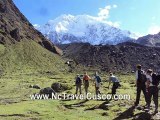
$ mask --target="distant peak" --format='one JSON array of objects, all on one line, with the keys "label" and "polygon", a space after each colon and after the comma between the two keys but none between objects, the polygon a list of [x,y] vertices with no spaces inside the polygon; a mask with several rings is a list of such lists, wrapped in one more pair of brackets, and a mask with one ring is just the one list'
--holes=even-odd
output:
[{"label": "distant peak", "polygon": [[55,43],[64,43],[81,42],[85,43],[87,42],[91,44],[115,44],[128,41],[128,40],[132,40],[135,38],[135,34],[131,33],[131,32],[126,30],[122,30],[119,28],[115,27],[111,24],[109,22],[98,19],[98,17],[96,17],[84,14],[82,15],[78,15],[74,16],[69,14],[64,14],[52,20],[49,20],[45,25],[40,27],[39,30],[50,39]]},{"label": "distant peak", "polygon": [[66,18],[67,20],[70,19],[74,18],[74,16],[69,14],[63,14],[57,18],[61,18],[65,20]]}]

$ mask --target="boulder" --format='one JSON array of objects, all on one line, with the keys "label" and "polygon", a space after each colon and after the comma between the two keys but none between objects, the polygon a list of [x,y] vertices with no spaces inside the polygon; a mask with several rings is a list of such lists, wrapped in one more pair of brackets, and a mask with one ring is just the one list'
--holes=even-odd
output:
[{"label": "boulder", "polygon": [[5,44],[5,40],[3,36],[0,36],[0,44]]},{"label": "boulder", "polygon": [[102,116],[108,116],[110,115],[106,112],[102,113]]},{"label": "boulder", "polygon": [[52,89],[56,92],[65,91],[66,90],[70,90],[72,87],[67,84],[55,83],[54,82],[51,86]]},{"label": "boulder", "polygon": [[15,39],[16,41],[20,41],[21,37],[20,38],[20,33],[18,28],[16,28],[10,32],[11,37]]},{"label": "boulder", "polygon": [[[43,39],[41,40],[43,41],[37,42],[42,46],[46,48],[46,49],[59,55],[63,55],[63,51],[56,46],[54,44],[47,40]],[[42,33],[38,32],[36,33],[41,34]],[[41,36],[42,35],[40,35],[40,36]]]},{"label": "boulder", "polygon": [[39,88],[42,88],[38,85],[30,85],[29,88],[41,89]]},{"label": "boulder", "polygon": [[7,10],[7,8],[5,4],[0,3],[0,12],[5,13]]},{"label": "boulder", "polygon": [[60,92],[61,90],[61,86],[63,86],[59,83],[53,83],[51,86],[52,89],[56,92]]},{"label": "boulder", "polygon": [[49,95],[49,98],[52,98],[52,94],[55,94],[56,93],[52,88],[48,87],[41,89],[39,93],[42,94]]},{"label": "boulder", "polygon": [[33,85],[33,88],[38,89],[42,88],[38,85]]}]

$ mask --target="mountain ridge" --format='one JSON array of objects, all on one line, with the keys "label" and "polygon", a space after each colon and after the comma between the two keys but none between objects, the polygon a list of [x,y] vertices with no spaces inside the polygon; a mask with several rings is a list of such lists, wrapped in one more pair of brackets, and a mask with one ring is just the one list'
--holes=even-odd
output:
[{"label": "mountain ridge", "polygon": [[36,25],[35,28],[42,32],[44,36],[49,39],[53,42],[57,44],[64,44],[77,42],[80,43],[82,42],[85,43],[87,42],[93,45],[104,44],[102,45],[109,44],[117,44],[123,42],[130,41],[134,40],[137,36],[134,34],[128,31],[122,30],[113,26],[109,25],[110,24],[105,21],[101,21],[97,18],[92,16],[86,15],[79,15],[75,16],[71,15],[61,15],[61,16],[56,18],[53,20],[48,21],[45,25],[41,26]]},{"label": "mountain ridge", "polygon": [[98,45],[94,46],[89,44],[90,43],[74,43],[63,45],[59,45],[59,46],[64,52],[64,57],[72,59],[76,61],[76,62],[85,66],[90,66],[97,67],[103,71],[111,71],[109,70],[118,71],[135,71],[136,69],[136,64],[142,64],[143,68],[145,69],[152,68],[156,71],[160,71],[159,67],[160,65],[160,48],[154,47],[150,47],[144,46],[136,43],[128,42],[124,42],[126,43],[121,43],[117,45]]},{"label": "mountain ridge", "polygon": [[157,47],[160,47],[160,31],[159,33],[153,35],[149,35],[151,34],[138,38],[135,42],[137,43],[145,46]]}]

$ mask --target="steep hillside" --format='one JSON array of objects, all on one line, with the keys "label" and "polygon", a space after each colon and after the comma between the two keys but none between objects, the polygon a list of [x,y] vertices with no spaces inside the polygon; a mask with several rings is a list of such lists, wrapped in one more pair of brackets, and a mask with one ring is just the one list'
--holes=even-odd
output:
[{"label": "steep hillside", "polygon": [[25,41],[21,41],[15,44],[10,45],[8,46],[0,45],[0,70],[11,73],[12,72],[29,72],[46,71],[50,71],[61,72],[66,70],[66,68],[64,62],[60,56],[56,54],[54,54],[46,49],[45,49],[34,41],[24,40]]},{"label": "steep hillside", "polygon": [[68,58],[74,59],[77,62],[86,66],[93,66],[101,68],[101,70],[110,71],[108,70],[124,71],[128,71],[135,70],[136,63],[137,64],[142,64],[144,68],[153,68],[156,70],[160,70],[159,65],[160,67],[160,48],[157,48],[147,47],[133,43],[124,43],[116,45],[95,46],[93,46],[89,44],[80,44],[77,43],[73,44],[63,45],[59,46],[64,50],[64,56]]},{"label": "steep hillside", "polygon": [[39,32],[35,29],[34,28],[32,25],[26,18],[18,9],[14,4],[12,0],[0,0],[0,43],[3,44],[11,44],[16,43],[23,40],[31,40],[35,41],[47,49],[55,53],[61,54],[61,50],[59,49],[53,44],[49,41]]},{"label": "steep hillside", "polygon": [[20,71],[23,72],[46,71],[64,71],[65,67],[64,62],[58,54],[62,54],[62,51],[52,43],[48,40],[39,32],[35,29],[32,25],[18,9],[14,4],[12,0],[0,0],[0,76],[2,72],[3,73]]}]

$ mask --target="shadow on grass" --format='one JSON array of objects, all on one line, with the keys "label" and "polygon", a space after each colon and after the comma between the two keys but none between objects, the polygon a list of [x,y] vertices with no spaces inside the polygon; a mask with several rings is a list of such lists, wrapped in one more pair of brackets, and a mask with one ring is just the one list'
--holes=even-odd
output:
[{"label": "shadow on grass", "polygon": [[126,119],[133,118],[133,120],[152,120],[152,115],[146,112],[141,112],[134,115],[134,113],[135,107],[133,106],[131,107],[119,115],[117,118],[113,119],[114,120],[122,120]]},{"label": "shadow on grass", "polygon": [[84,102],[85,103],[90,100],[85,99],[87,100],[84,100],[80,102],[72,104],[67,105],[63,105],[64,107],[70,109],[75,109],[72,107],[80,107],[84,106]]},{"label": "shadow on grass", "polygon": [[152,117],[152,115],[146,112],[143,112],[135,114],[133,120],[153,120]]},{"label": "shadow on grass", "polygon": [[108,108],[107,104],[109,104],[110,100],[108,100],[99,105],[97,105],[91,108],[85,109],[85,111],[89,110],[93,110],[98,109],[108,110]]},{"label": "shadow on grass", "polygon": [[117,118],[113,119],[114,120],[120,120],[132,118],[134,114],[134,111],[135,107],[133,106],[131,107],[119,115]]},{"label": "shadow on grass", "polygon": [[12,114],[10,115],[0,115],[0,117],[8,117],[11,116],[9,117],[13,116],[22,117],[26,117],[26,115],[22,114]]}]

